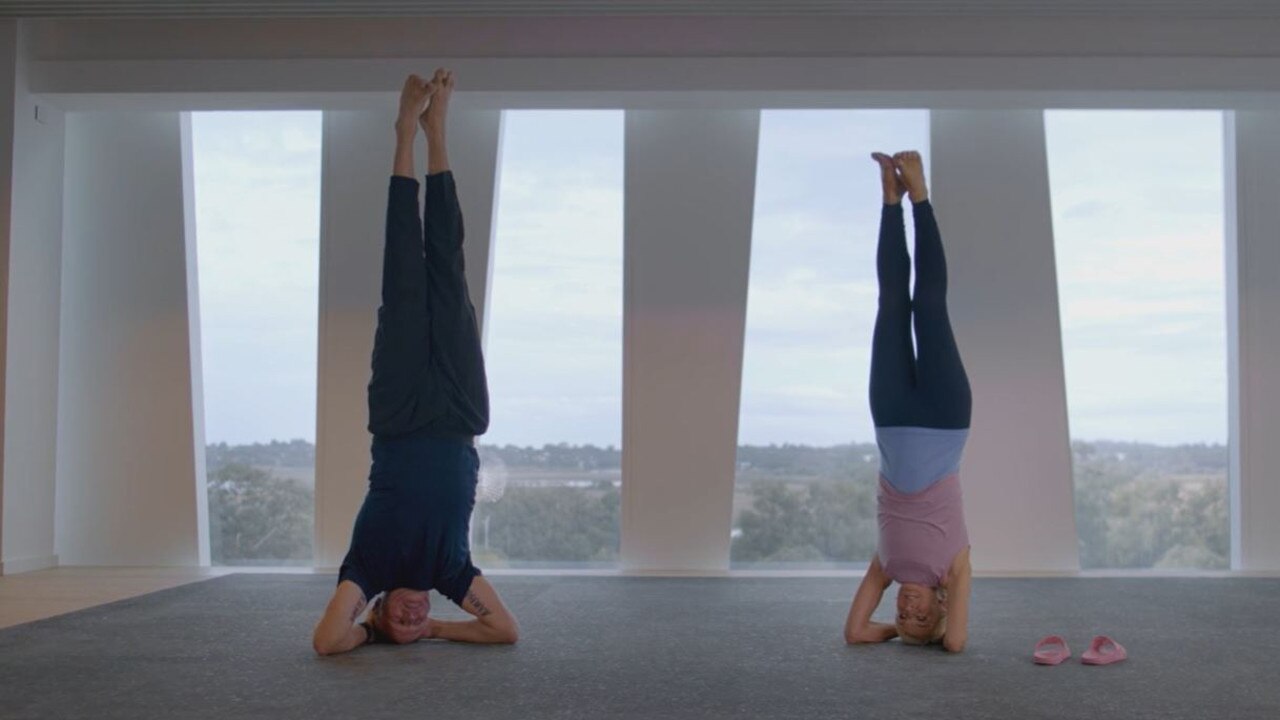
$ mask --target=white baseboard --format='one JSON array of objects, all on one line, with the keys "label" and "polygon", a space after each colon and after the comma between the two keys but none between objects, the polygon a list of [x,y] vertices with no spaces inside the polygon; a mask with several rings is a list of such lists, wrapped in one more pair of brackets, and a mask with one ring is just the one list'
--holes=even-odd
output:
[{"label": "white baseboard", "polygon": [[0,562],[0,576],[11,575],[58,567],[59,563],[58,555],[53,555],[19,558],[11,558]]}]

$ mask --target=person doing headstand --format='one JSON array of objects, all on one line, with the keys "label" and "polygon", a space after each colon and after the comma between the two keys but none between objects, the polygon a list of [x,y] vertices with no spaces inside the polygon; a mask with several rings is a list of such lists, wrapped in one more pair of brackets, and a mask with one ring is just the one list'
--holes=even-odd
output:
[{"label": "person doing headstand", "polygon": [[[342,653],[374,640],[405,643],[434,638],[475,643],[516,643],[518,624],[471,558],[468,536],[477,487],[479,462],[473,439],[487,430],[489,418],[488,389],[477,324],[464,275],[462,216],[445,144],[445,118],[454,83],[453,73],[441,68],[429,81],[412,74],[403,85],[396,128],[396,151],[387,207],[381,296],[368,393],[372,461],[368,491],[355,522],[350,548],[341,566],[337,586],[313,634],[313,648],[321,655]],[[435,589],[475,618],[464,623],[431,619],[428,591]],[[413,147],[420,126],[427,137],[428,153],[424,215],[419,218],[419,184],[415,178]],[[370,601],[383,594],[362,624],[356,622]]]},{"label": "person doing headstand", "polygon": [[[966,644],[971,573],[969,542],[963,511],[958,465],[969,433],[972,399],[968,380],[948,317],[946,260],[919,153],[903,152],[891,157],[878,152],[872,156],[880,166],[884,197],[876,260],[879,285],[879,307],[874,331],[869,396],[881,461],[878,496],[879,547],[852,602],[843,633],[848,643],[884,642],[897,637],[911,644],[941,643],[948,651],[961,652]],[[906,243],[902,194],[911,196],[916,233],[914,294],[909,293],[910,258]],[[894,624],[873,623],[870,618],[893,581],[899,582]]]}]

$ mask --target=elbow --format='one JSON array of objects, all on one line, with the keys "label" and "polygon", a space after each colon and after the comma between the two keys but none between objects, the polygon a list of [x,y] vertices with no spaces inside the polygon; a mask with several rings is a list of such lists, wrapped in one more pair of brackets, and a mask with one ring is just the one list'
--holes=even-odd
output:
[{"label": "elbow", "polygon": [[313,641],[312,645],[313,649],[317,655],[323,657],[339,653],[341,651],[337,643],[323,636],[318,632],[313,635]]},{"label": "elbow", "polygon": [[505,622],[494,628],[493,640],[496,644],[513,645],[518,643],[520,634],[518,625],[513,619],[509,622]]}]

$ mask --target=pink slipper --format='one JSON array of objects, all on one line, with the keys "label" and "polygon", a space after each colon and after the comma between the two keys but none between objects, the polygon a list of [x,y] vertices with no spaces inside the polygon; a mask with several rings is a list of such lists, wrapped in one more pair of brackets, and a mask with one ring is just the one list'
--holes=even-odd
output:
[{"label": "pink slipper", "polygon": [[1047,665],[1057,665],[1072,656],[1066,642],[1061,636],[1051,635],[1045,637],[1036,644],[1033,655],[1033,660],[1036,664]]},{"label": "pink slipper", "polygon": [[1089,649],[1082,656],[1082,663],[1092,665],[1105,665],[1122,661],[1127,658],[1127,652],[1121,644],[1104,635],[1100,635],[1093,638]]}]

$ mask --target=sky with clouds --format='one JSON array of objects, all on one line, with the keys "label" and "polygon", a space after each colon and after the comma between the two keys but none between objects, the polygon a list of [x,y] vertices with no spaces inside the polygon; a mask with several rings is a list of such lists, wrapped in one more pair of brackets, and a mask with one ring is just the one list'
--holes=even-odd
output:
[{"label": "sky with clouds", "polygon": [[[1046,120],[1072,436],[1081,439],[1115,438],[1167,443],[1226,440],[1226,379],[1221,114],[1205,112],[1054,112]],[[765,111],[763,115],[752,248],[740,442],[829,444],[872,439],[866,391],[875,303],[874,246],[880,201],[870,150],[916,148],[929,155],[927,111],[838,111]],[[504,127],[487,350],[494,421],[485,442],[523,444],[554,442],[621,444],[623,113],[619,111],[522,111],[506,113]],[[196,113],[194,119],[196,198],[206,433],[210,443],[314,437],[320,145],[320,113]]]}]

